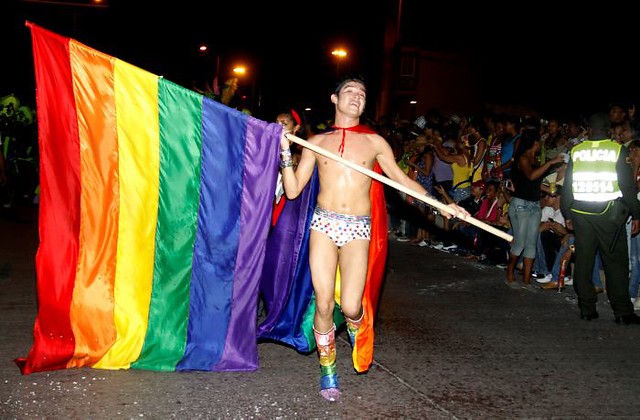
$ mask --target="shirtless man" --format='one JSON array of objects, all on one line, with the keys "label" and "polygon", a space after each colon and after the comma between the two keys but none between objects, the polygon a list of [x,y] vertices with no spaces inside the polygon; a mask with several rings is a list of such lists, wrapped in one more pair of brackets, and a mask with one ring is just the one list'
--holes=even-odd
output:
[{"label": "shirtless man", "polygon": [[[363,318],[362,299],[365,287],[369,249],[371,204],[369,195],[371,178],[336,161],[304,148],[297,170],[292,169],[290,145],[284,130],[281,139],[281,166],[285,193],[288,199],[295,199],[308,183],[316,166],[318,167],[319,190],[316,207],[311,224],[309,251],[309,261],[316,302],[314,318],[314,330],[322,372],[321,394],[326,400],[337,401],[340,395],[335,366],[335,327],[333,320],[336,271],[339,265],[341,282],[340,306],[347,322],[347,326],[352,346]],[[335,131],[316,135],[309,142],[372,171],[376,160],[385,174],[391,179],[406,187],[426,195],[425,189],[418,183],[410,179],[397,164],[390,145],[379,135],[356,129],[366,104],[366,88],[364,82],[357,78],[349,78],[340,82],[330,98],[335,107]],[[464,217],[469,213],[452,203],[451,214]]]}]

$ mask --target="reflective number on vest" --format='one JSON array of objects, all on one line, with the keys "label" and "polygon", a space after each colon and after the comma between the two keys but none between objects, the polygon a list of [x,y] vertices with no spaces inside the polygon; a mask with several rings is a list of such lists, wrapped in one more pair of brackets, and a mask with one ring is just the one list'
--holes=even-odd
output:
[{"label": "reflective number on vest", "polygon": [[614,187],[612,181],[573,181],[573,193],[610,193],[614,191]]}]

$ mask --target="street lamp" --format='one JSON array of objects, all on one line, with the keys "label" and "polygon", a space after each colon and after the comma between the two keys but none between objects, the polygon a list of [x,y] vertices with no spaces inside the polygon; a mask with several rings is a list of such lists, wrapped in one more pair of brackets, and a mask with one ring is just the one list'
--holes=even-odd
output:
[{"label": "street lamp", "polygon": [[336,48],[338,49],[334,49],[331,53],[335,58],[336,56],[336,77],[339,78],[340,76],[340,64],[347,56],[347,52],[345,49],[341,48]]},{"label": "street lamp", "polygon": [[232,69],[233,73],[239,76],[243,76],[245,75],[247,70],[246,67],[242,66],[237,66]]},{"label": "street lamp", "polygon": [[[256,105],[255,99],[256,89],[256,76],[255,71],[251,76],[251,88],[249,104],[251,112],[254,113]],[[243,65],[238,65],[233,68],[232,71],[235,75],[242,78],[246,80],[248,69]],[[258,101],[258,108],[260,105]]]},{"label": "street lamp", "polygon": [[[204,90],[198,91],[208,96],[215,97],[219,96],[220,92],[219,84],[220,62],[220,56],[218,52],[212,49],[205,43],[202,43],[197,46],[198,52],[198,56],[203,60],[203,72],[200,76],[204,81]],[[212,83],[210,86],[207,79],[210,77],[210,67],[213,63],[214,68]]]}]

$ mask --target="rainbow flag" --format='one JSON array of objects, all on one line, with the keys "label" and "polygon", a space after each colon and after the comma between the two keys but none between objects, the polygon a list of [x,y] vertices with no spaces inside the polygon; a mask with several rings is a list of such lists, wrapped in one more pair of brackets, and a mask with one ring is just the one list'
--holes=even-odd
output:
[{"label": "rainbow flag", "polygon": [[256,315],[258,290],[270,224],[278,161],[280,126],[260,121],[118,59],[27,22],[32,34],[39,132],[41,197],[39,219],[40,243],[36,258],[38,306],[33,345],[27,357],[16,360],[23,373],[86,366],[105,369],[244,371],[257,369]]}]

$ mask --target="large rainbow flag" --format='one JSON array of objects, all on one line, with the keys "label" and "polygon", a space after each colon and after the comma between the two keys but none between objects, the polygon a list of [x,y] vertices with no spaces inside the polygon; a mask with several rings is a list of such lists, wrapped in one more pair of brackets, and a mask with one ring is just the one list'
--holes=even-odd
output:
[{"label": "large rainbow flag", "polygon": [[[277,224],[271,229],[274,190],[278,171],[280,124],[262,122],[132,65],[28,22],[33,37],[40,158],[40,243],[36,258],[38,305],[33,345],[27,357],[16,359],[23,373],[87,366],[103,369],[246,371],[258,368],[257,345],[259,339],[277,340],[305,353],[316,349],[311,327],[315,305],[308,261],[308,229],[318,190],[317,174],[298,199],[287,202]],[[387,245],[387,220],[382,184],[372,181],[372,231],[367,282],[363,299],[364,323],[353,352],[353,365],[358,372],[367,371],[373,360],[373,325],[385,268]],[[268,311],[267,318],[257,327],[257,301],[261,293]],[[337,305],[334,319],[339,327],[345,322]],[[339,304],[339,276],[337,272],[336,300]]]},{"label": "large rainbow flag", "polygon": [[28,22],[32,37],[37,91],[36,95],[39,132],[41,198],[39,222],[40,243],[36,258],[38,309],[34,330],[34,342],[28,356],[17,360],[23,374],[39,371],[85,366],[106,369],[123,369],[240,371],[257,369],[256,315],[258,290],[269,228],[277,173],[280,126],[255,119],[123,61]]}]

